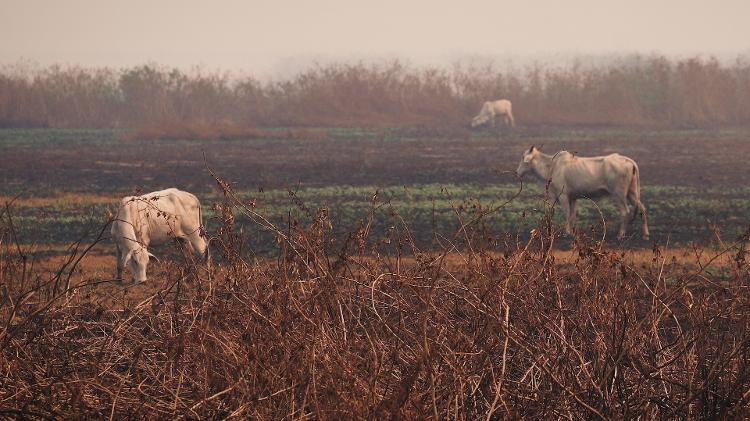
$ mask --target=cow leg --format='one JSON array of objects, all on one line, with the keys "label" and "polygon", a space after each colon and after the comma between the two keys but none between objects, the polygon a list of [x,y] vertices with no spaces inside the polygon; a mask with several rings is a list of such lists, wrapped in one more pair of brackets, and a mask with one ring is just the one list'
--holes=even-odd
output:
[{"label": "cow leg", "polygon": [[123,256],[119,246],[115,244],[116,250],[116,274],[115,279],[120,280],[122,279],[122,274],[124,267]]},{"label": "cow leg", "polygon": [[571,210],[570,206],[570,202],[569,198],[567,194],[561,194],[558,199],[560,206],[560,208],[563,214],[564,223],[564,227],[567,234],[572,235],[572,229],[570,217]]},{"label": "cow leg", "polygon": [[640,213],[642,222],[642,235],[645,240],[648,240],[650,235],[648,227],[648,220],[646,211],[645,207],[642,202],[641,203],[639,193],[635,189],[631,189],[628,193],[628,200],[633,207],[633,212],[630,218],[631,221],[635,219],[638,213]]},{"label": "cow leg", "polygon": [[515,123],[514,118],[512,114],[513,113],[509,111],[507,115],[508,120],[511,128],[515,128]]},{"label": "cow leg", "polygon": [[210,267],[210,259],[208,245],[207,241],[197,231],[192,234],[188,238],[190,246],[195,254],[201,261],[207,263]]},{"label": "cow leg", "polygon": [[625,235],[627,226],[629,221],[629,212],[628,208],[627,201],[624,195],[617,195],[614,197],[616,206],[618,208],[620,216],[620,226],[618,232],[617,239],[623,239]]},{"label": "cow leg", "polygon": [[648,226],[648,219],[645,207],[639,200],[639,208],[642,220],[642,235],[644,240],[648,240],[650,236],[650,234]]},{"label": "cow leg", "polygon": [[569,199],[569,204],[568,225],[571,229],[571,233],[575,231],[576,211],[576,209],[577,199],[571,199],[573,198]]},{"label": "cow leg", "polygon": [[499,116],[495,114],[492,118],[492,131],[496,139],[500,139],[503,131],[502,122],[498,122]]}]

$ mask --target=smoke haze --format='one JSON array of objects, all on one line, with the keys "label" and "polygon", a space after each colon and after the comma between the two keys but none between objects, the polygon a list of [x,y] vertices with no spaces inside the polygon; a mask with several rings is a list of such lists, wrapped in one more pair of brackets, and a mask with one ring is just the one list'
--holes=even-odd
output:
[{"label": "smoke haze", "polygon": [[266,72],[295,71],[313,61],[400,58],[419,64],[432,64],[467,58],[511,58],[517,61],[541,57],[563,57],[582,54],[603,55],[618,53],[657,53],[671,55],[711,54],[720,58],[731,58],[750,51],[750,25],[745,21],[750,14],[750,2],[739,0],[712,2],[691,0],[633,1],[584,0],[566,1],[535,0],[527,1],[456,1],[412,0],[359,1],[345,0],[292,1],[159,1],[133,0],[128,2],[83,0],[55,1],[25,0],[1,0],[0,8],[0,61],[7,64],[27,60],[44,65],[56,63],[92,66],[128,66],[150,62],[185,68],[198,65],[210,68]]}]

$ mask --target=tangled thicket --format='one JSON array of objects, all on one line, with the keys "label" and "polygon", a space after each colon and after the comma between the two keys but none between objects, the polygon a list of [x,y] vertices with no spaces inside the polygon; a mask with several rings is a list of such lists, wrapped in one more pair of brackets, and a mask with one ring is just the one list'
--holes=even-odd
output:
[{"label": "tangled thicket", "polygon": [[66,67],[30,68],[26,64],[0,68],[0,127],[124,127],[149,129],[144,135],[216,137],[253,134],[258,127],[299,126],[464,126],[487,99],[508,98],[513,101],[515,114],[521,125],[624,125],[670,127],[738,126],[750,124],[750,64],[746,57],[740,57],[732,64],[723,64],[714,59],[670,59],[658,56],[630,56],[615,59],[605,65],[533,66],[522,69],[500,71],[494,66],[457,65],[452,68],[417,68],[395,62],[378,65],[338,64],[314,67],[286,80],[262,82],[252,77],[201,71],[188,72],[152,65],[121,69]]},{"label": "tangled thicket", "polygon": [[[91,294],[120,288],[103,279],[71,284],[70,275],[88,250],[79,244],[71,246],[69,260],[50,277],[38,275],[21,245],[17,244],[10,206],[4,209],[0,256],[0,415],[36,417],[200,418],[307,419],[397,419],[614,418],[677,419],[745,417],[750,415],[750,330],[750,276],[744,252],[748,237],[726,248],[735,257],[730,272],[718,278],[703,267],[691,272],[665,262],[655,246],[653,266],[636,269],[595,240],[580,238],[574,243],[579,258],[569,266],[556,263],[551,252],[556,232],[547,216],[526,242],[482,229],[482,217],[498,209],[457,212],[458,229],[453,237],[436,237],[439,250],[418,250],[396,213],[386,233],[371,233],[372,214],[364,216],[358,228],[344,238],[334,239],[326,210],[306,210],[308,216],[278,228],[234,197],[224,182],[227,200],[216,205],[224,224],[211,243],[222,259],[209,270],[190,261],[168,264],[159,291],[136,302],[117,301],[114,306],[92,305]],[[249,262],[232,227],[233,214],[242,213],[277,235],[277,257]]]}]

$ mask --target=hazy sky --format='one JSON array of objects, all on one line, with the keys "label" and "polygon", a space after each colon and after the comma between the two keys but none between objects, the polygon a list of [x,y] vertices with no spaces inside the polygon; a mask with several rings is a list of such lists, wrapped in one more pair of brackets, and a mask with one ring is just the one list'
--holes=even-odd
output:
[{"label": "hazy sky", "polygon": [[50,63],[121,66],[153,62],[182,67],[200,65],[213,69],[271,71],[282,66],[313,59],[336,60],[373,57],[402,57],[414,62],[452,60],[466,56],[537,56],[547,54],[603,54],[617,52],[665,53],[671,55],[713,54],[724,55],[750,52],[750,0],[487,0],[446,1],[442,0],[259,0],[237,1],[151,0],[0,0],[0,61],[11,64],[24,58],[45,65]]}]

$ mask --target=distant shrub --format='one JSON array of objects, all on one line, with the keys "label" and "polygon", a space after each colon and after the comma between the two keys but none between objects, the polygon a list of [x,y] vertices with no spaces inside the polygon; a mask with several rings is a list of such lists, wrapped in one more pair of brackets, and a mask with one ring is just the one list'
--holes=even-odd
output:
[{"label": "distant shrub", "polygon": [[196,71],[188,72],[155,65],[147,65],[117,70],[105,68],[11,66],[0,70],[0,127],[165,127],[193,126],[198,122],[219,131],[229,121],[235,127],[324,126],[334,127],[369,126],[411,127],[418,126],[464,126],[485,99],[509,98],[513,101],[515,113],[521,125],[626,125],[668,127],[703,127],[750,124],[750,63],[742,57],[730,65],[721,64],[715,59],[694,58],[673,60],[658,56],[627,56],[599,65],[543,68],[537,65],[520,70],[502,72],[491,66],[455,66],[451,68],[414,68],[395,61],[377,65],[337,64],[313,67],[286,80],[262,82],[250,76],[234,77],[230,73]]}]

